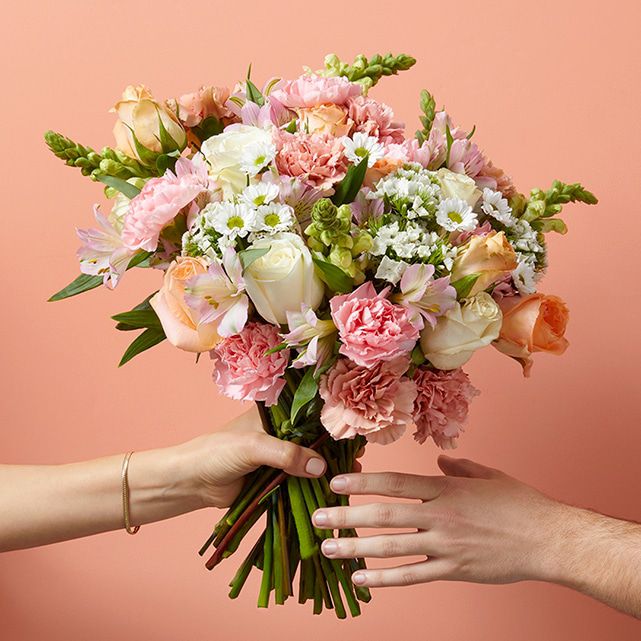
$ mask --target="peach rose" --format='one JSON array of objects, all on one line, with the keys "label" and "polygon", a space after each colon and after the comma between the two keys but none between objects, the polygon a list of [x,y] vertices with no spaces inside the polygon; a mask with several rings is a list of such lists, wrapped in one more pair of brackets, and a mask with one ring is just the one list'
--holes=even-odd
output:
[{"label": "peach rose", "polygon": [[342,107],[332,104],[326,104],[308,108],[297,109],[297,113],[302,130],[308,133],[327,133],[337,137],[347,136],[353,125],[353,121],[348,118],[347,111]]},{"label": "peach rose", "polygon": [[160,140],[160,121],[179,149],[183,149],[186,143],[186,134],[176,115],[170,111],[167,107],[156,102],[148,88],[143,85],[130,85],[125,90],[120,101],[113,107],[112,111],[117,113],[119,119],[114,127],[113,131],[116,141],[117,148],[129,156],[141,160],[134,141],[134,135],[142,146],[152,152],[159,153],[163,152]]},{"label": "peach rose", "polygon": [[529,376],[532,365],[532,353],[537,352],[545,352],[559,355],[565,352],[569,343],[564,336],[569,316],[569,309],[559,297],[538,293],[529,295],[503,298],[499,303],[503,313],[503,320],[499,336],[493,344],[498,350],[520,362],[525,376]]},{"label": "peach rose", "polygon": [[483,291],[513,271],[517,266],[517,258],[514,250],[505,236],[504,232],[492,232],[486,235],[473,236],[467,244],[463,247],[454,263],[450,280],[454,282],[466,276],[478,273],[480,275],[469,294],[471,296]]},{"label": "peach rose", "polygon": [[367,169],[363,184],[368,187],[372,188],[376,182],[385,176],[399,169],[405,163],[404,159],[392,157],[383,157],[375,162],[373,166]]},{"label": "peach rose", "polygon": [[225,87],[203,86],[194,92],[182,95],[177,99],[167,100],[167,105],[172,112],[177,114],[182,123],[187,127],[194,127],[198,125],[206,118],[212,116],[216,118],[225,126],[238,121],[238,117],[226,106],[230,95],[229,89]]},{"label": "peach rose", "polygon": [[211,350],[219,340],[214,324],[199,325],[192,309],[188,307],[185,301],[185,284],[191,277],[207,272],[207,263],[201,258],[179,257],[171,263],[165,274],[163,284],[159,292],[152,297],[150,304],[158,316],[169,342],[174,346],[187,351],[200,353]]}]

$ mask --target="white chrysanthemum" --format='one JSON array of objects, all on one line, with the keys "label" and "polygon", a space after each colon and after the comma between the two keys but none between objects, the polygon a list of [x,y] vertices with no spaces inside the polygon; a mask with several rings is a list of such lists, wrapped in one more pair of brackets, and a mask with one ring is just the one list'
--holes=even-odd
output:
[{"label": "white chrysanthemum", "polygon": [[342,143],[345,149],[345,154],[348,159],[355,164],[360,163],[366,156],[368,159],[368,167],[372,167],[378,160],[384,157],[385,151],[383,146],[376,137],[373,137],[361,132],[356,132],[352,138],[346,137],[342,138]]},{"label": "white chrysanthemum", "polygon": [[258,207],[269,204],[277,198],[279,193],[279,190],[277,185],[273,183],[263,182],[259,182],[259,183],[251,185],[244,189],[240,196],[240,201],[245,204],[251,207]]},{"label": "white chrysanthemum", "polygon": [[534,293],[536,290],[536,275],[535,264],[533,259],[522,255],[518,255],[518,261],[517,268],[511,272],[513,281],[520,294],[525,295]]},{"label": "white chrysanthemum", "polygon": [[501,192],[492,190],[486,187],[483,191],[483,201],[481,205],[481,209],[486,215],[491,217],[508,227],[512,226],[515,222],[513,217],[511,208]]},{"label": "white chrysanthemum", "polygon": [[220,234],[231,239],[239,237],[245,237],[251,232],[255,230],[255,211],[243,204],[237,204],[230,202],[215,202],[207,205],[203,210],[203,216],[210,227],[214,229]]},{"label": "white chrysanthemum", "polygon": [[446,230],[451,232],[458,231],[471,231],[477,227],[477,217],[468,203],[460,199],[454,198],[449,198],[442,201],[439,205],[436,214],[436,220],[438,224]]},{"label": "white chrysanthemum", "polygon": [[266,232],[275,233],[290,230],[294,221],[294,209],[288,205],[279,203],[272,203],[259,207],[256,212],[255,229],[259,232]]},{"label": "white chrysanthemum", "polygon": [[240,161],[240,169],[251,176],[255,176],[263,169],[273,161],[276,155],[276,147],[272,140],[262,140],[251,143],[242,149]]}]

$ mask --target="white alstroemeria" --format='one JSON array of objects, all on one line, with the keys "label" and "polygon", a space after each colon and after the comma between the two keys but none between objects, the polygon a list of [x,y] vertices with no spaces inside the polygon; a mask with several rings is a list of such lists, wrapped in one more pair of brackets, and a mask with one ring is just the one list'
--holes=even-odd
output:
[{"label": "white alstroemeria", "polygon": [[95,205],[94,213],[99,229],[77,229],[77,235],[83,243],[77,253],[80,263],[80,270],[83,274],[102,276],[104,285],[111,289],[115,287],[124,273],[136,251],[126,247],[117,228],[112,221],[101,213],[99,207]]},{"label": "white alstroemeria", "polygon": [[273,203],[259,207],[256,212],[255,227],[256,231],[275,233],[289,230],[291,229],[295,219],[293,208],[288,205],[279,203]]},{"label": "white alstroemeria", "polygon": [[366,156],[368,159],[368,167],[372,167],[377,161],[384,157],[385,153],[385,148],[376,137],[370,136],[361,132],[356,132],[352,138],[346,137],[342,137],[342,143],[345,149],[345,155],[352,163],[357,164],[361,162]]},{"label": "white alstroemeria", "polygon": [[290,347],[297,348],[299,353],[292,363],[292,367],[299,368],[315,365],[317,370],[333,353],[337,337],[337,329],[332,320],[322,320],[318,318],[314,310],[303,304],[300,312],[287,311],[287,322],[290,332],[283,335],[283,342]]},{"label": "white alstroemeria", "polygon": [[410,265],[404,261],[397,261],[390,258],[386,255],[384,255],[379,265],[375,275],[375,278],[389,282],[395,286],[401,279],[405,270]]},{"label": "white alstroemeria", "polygon": [[245,237],[251,232],[255,230],[255,211],[243,204],[238,204],[228,201],[209,203],[202,211],[203,216],[209,225],[221,235],[234,239],[238,237]]},{"label": "white alstroemeria", "polygon": [[277,151],[274,142],[270,140],[260,140],[249,144],[242,149],[240,156],[240,169],[251,176],[255,176],[272,162],[276,156]]},{"label": "white alstroemeria", "polygon": [[240,196],[240,202],[254,208],[269,204],[277,198],[279,194],[279,190],[277,185],[271,182],[262,181],[251,185],[244,189]]},{"label": "white alstroemeria", "polygon": [[436,222],[447,231],[471,231],[476,228],[478,222],[477,217],[468,203],[458,198],[447,198],[439,204],[436,214]]},{"label": "white alstroemeria", "polygon": [[218,334],[223,337],[231,336],[239,333],[247,323],[249,300],[245,290],[245,284],[242,274],[242,266],[237,253],[231,248],[227,248],[224,253],[222,261],[218,259],[212,262],[206,273],[195,276],[187,281],[185,287],[185,302],[193,310],[198,320],[197,329],[204,328],[211,325],[214,321],[218,320]]},{"label": "white alstroemeria", "polygon": [[512,210],[506,199],[501,192],[492,190],[486,187],[483,190],[481,209],[487,216],[493,218],[507,227],[511,227],[515,221],[512,215]]},{"label": "white alstroemeria", "polygon": [[518,263],[516,269],[511,272],[512,279],[520,294],[524,295],[533,294],[536,290],[536,273],[534,259],[522,255],[518,255]]},{"label": "white alstroemeria", "polygon": [[418,263],[409,266],[404,272],[400,282],[400,293],[391,295],[390,300],[407,308],[412,314],[412,323],[422,329],[424,319],[434,328],[438,317],[455,307],[457,294],[455,288],[450,285],[449,277],[434,279],[435,267],[431,265]]}]

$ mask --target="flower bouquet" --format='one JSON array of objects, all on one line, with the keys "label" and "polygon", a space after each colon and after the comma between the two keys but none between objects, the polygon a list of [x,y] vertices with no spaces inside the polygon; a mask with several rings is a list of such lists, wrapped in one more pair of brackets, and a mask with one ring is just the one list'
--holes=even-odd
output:
[{"label": "flower bouquet", "polygon": [[528,375],[534,352],[563,353],[568,310],[559,298],[535,292],[547,265],[545,233],[567,231],[558,214],[567,202],[596,203],[596,198],[579,184],[554,183],[546,192],[535,188],[528,197],[516,191],[509,177],[485,157],[468,132],[457,126],[426,90],[420,94],[420,129],[410,138],[389,107],[369,95],[380,79],[411,68],[414,58],[389,55],[357,58],[350,65],[330,54],[323,69],[292,80],[270,79],[260,90],[248,76],[232,90],[208,85],[176,99],[157,101],[145,86],[128,86],[116,106],[115,147],[96,151],[51,131],[44,136],[54,154],[104,186],[113,203],[108,214],[94,207],[97,228],[80,230],[80,276],[51,298],[57,301],[103,285],[112,290],[131,267],[162,270],[161,288],[131,310],[113,316],[120,331],[143,330],[125,351],[121,364],[166,339],[181,350],[212,355],[214,379],[223,395],[257,403],[266,432],[319,450],[329,465],[322,479],[294,478],[272,468],[257,469],[200,550],[210,570],[235,552],[246,535],[261,521],[256,541],[231,582],[231,598],[237,597],[253,567],[263,572],[258,605],[282,604],[297,591],[298,602],[313,601],[314,614],[331,607],[339,618],[360,613],[360,603],[370,600],[368,590],[352,585],[351,575],[364,561],[326,559],[318,546],[330,533],[313,528],[310,515],[318,508],[346,502],[329,490],[331,476],[350,471],[365,443],[391,444],[410,428],[420,444],[431,438],[439,448],[455,448],[468,412],[469,401],[478,393],[461,367],[481,348],[490,345],[519,362]]}]

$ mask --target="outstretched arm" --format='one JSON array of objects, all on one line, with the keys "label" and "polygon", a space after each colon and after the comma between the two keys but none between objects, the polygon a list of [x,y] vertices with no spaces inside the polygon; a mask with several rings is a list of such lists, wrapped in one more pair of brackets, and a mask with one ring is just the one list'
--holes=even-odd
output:
[{"label": "outstretched arm", "polygon": [[[269,465],[299,476],[319,476],[324,472],[325,463],[316,452],[272,437],[262,432],[257,412],[252,410],[231,422],[223,431],[203,436],[174,447],[133,453],[129,467],[130,507],[131,522],[138,525],[161,520],[207,506],[223,507],[229,505],[240,491],[245,475],[262,465]],[[34,466],[24,465],[0,465],[0,511],[2,518],[0,529],[0,551],[31,547],[122,528],[123,522],[121,471],[123,454],[90,461],[63,465]]]},{"label": "outstretched arm", "polygon": [[313,517],[317,527],[334,529],[355,527],[408,528],[414,532],[398,534],[384,534],[356,539],[332,539],[324,541],[322,553],[331,558],[428,556],[426,560],[387,569],[359,570],[353,577],[354,583],[372,587],[406,585],[441,580],[454,580],[487,583],[505,583],[526,580],[539,580],[561,584],[589,595],[611,606],[641,618],[641,525],[613,518],[557,502],[502,472],[465,460],[457,460],[442,456],[438,462],[446,476],[426,477],[392,473],[343,475],[333,479],[332,488],[339,494],[370,494],[409,499],[419,499],[419,503],[382,503],[319,510]]}]

